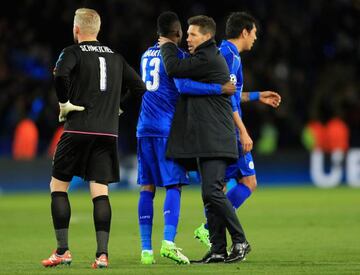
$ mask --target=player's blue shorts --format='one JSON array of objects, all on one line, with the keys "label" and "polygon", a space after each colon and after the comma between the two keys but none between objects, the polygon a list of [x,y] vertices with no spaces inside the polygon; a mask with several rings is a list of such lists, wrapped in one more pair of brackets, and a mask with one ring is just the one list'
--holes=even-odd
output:
[{"label": "player's blue shorts", "polygon": [[239,179],[239,178],[251,176],[256,174],[253,159],[250,151],[249,153],[243,154],[242,150],[242,146],[239,141],[238,143],[239,157],[237,161],[235,163],[231,164],[227,167],[225,177],[225,181],[228,181],[233,178],[235,179]]},{"label": "player's blue shorts", "polygon": [[173,160],[166,157],[166,151],[168,138],[150,137],[139,137],[137,147],[138,169],[138,184],[143,185],[153,184],[162,187],[177,184],[189,184],[188,174],[184,168]]}]

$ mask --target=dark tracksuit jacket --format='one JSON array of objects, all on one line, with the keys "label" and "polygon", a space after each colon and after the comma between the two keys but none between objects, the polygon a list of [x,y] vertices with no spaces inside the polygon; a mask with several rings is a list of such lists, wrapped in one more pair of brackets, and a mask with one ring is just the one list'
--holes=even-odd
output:
[{"label": "dark tracksuit jacket", "polygon": [[[234,122],[230,99],[227,95],[207,95],[201,96],[181,95],[178,101],[170,134],[167,151],[167,157],[176,159],[190,170],[196,169],[196,158],[200,157],[237,159],[238,155]],[[197,81],[208,83],[216,83],[223,84],[229,81],[229,71],[225,60],[222,56],[217,47],[214,40],[211,39],[198,46],[194,53],[191,57],[184,59],[177,58],[177,47],[172,43],[166,43],[161,48],[161,53],[167,73],[170,77],[185,78],[190,78]]]}]

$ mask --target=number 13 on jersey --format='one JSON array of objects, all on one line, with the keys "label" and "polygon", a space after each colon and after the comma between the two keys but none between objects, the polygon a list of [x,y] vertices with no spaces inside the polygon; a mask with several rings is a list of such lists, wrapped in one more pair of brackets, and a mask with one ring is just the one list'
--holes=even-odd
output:
[{"label": "number 13 on jersey", "polygon": [[160,58],[156,57],[152,57],[154,58],[143,58],[142,63],[142,79],[144,82],[148,91],[155,91],[159,88],[160,80],[159,74],[160,66]]}]

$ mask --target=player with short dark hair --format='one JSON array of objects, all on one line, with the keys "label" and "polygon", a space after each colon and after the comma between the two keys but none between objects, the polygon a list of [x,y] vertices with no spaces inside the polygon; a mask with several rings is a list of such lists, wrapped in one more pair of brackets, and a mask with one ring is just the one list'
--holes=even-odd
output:
[{"label": "player with short dark hair", "polygon": [[[167,75],[160,53],[159,44],[155,45],[146,50],[141,59],[142,78],[146,85],[147,91],[143,97],[137,128],[138,148],[138,182],[141,186],[138,208],[138,214],[142,248],[141,263],[146,264],[151,264],[155,263],[152,245],[153,202],[155,195],[156,187],[166,187],[166,193],[163,212],[164,218],[164,235],[160,252],[161,256],[166,257],[180,264],[189,264],[188,258],[180,252],[174,241],[177,232],[180,210],[180,202],[182,185],[188,185],[188,178],[185,169],[172,159],[166,157],[166,150],[168,138],[177,100],[180,94],[212,94],[217,95],[228,92],[232,95],[236,88],[229,82],[224,85],[199,83],[188,79],[173,79]],[[182,41],[182,31],[180,21],[176,14],[170,11],[161,13],[157,20],[158,34],[168,38],[177,45]],[[177,56],[182,59],[187,55],[183,51],[177,48]]]},{"label": "player with short dark hair", "polygon": [[146,88],[140,77],[127,63],[121,55],[116,53],[110,48],[100,43],[97,38],[101,22],[99,14],[93,9],[82,8],[75,11],[73,32],[75,44],[64,49],[61,53],[54,69],[54,76],[56,92],[59,101],[60,109],[59,122],[65,121],[64,132],[57,146],[53,161],[52,178],[50,183],[51,197],[51,210],[57,243],[57,248],[49,258],[41,262],[46,267],[72,263],[72,258],[68,243],[68,231],[71,212],[67,191],[72,177],[76,175],[90,182],[90,191],[93,203],[93,215],[96,233],[97,247],[95,260],[92,265],[93,268],[104,268],[108,266],[108,246],[111,218],[111,209],[108,194],[108,183],[119,182],[119,166],[117,140],[118,134],[118,117],[122,87],[127,88],[136,93],[142,94]]}]

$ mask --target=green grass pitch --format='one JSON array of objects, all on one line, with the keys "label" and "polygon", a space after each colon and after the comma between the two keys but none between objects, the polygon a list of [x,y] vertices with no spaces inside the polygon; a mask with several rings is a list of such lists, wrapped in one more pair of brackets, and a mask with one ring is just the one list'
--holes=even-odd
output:
[{"label": "green grass pitch", "polygon": [[[91,270],[90,265],[94,258],[95,238],[92,217],[92,204],[89,193],[77,192],[70,193],[72,212],[70,227],[70,246],[73,256],[72,267],[43,268],[39,262],[48,256],[56,244],[53,230],[49,205],[50,197],[47,193],[35,194],[18,194],[4,195],[0,197],[0,274],[96,274],[154,274],[339,274],[360,274],[360,190],[343,187],[332,189],[318,189],[314,187],[259,188],[237,213],[241,221],[253,250],[244,262],[233,264],[222,264],[179,266],[170,261],[159,256],[160,245],[162,238],[163,219],[161,210],[165,191],[159,189],[155,199],[155,211],[153,235],[153,245],[157,263],[152,266],[144,266],[139,263],[140,245],[137,222],[137,205],[138,193],[134,191],[115,191],[110,194],[113,215],[109,250],[110,254],[110,267],[106,270]],[[203,211],[201,201],[200,190],[196,188],[185,188],[182,194],[182,208],[176,243],[190,259],[197,259],[202,257],[206,250],[198,241],[193,239],[193,231],[203,220]]]}]

